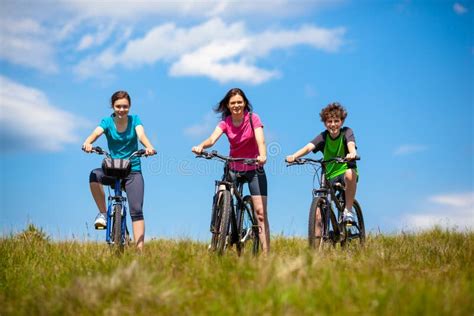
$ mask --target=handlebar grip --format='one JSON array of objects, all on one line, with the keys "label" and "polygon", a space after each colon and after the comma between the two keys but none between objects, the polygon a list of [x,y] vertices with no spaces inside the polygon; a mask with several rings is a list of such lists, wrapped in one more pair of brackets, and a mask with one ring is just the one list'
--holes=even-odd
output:
[{"label": "handlebar grip", "polygon": [[137,156],[141,156],[145,155],[146,151],[145,149],[141,149],[137,151],[136,154]]},{"label": "handlebar grip", "polygon": [[93,151],[99,154],[103,154],[104,152],[104,151],[101,147],[97,146],[96,147],[92,147],[92,151]]},{"label": "handlebar grip", "polygon": [[255,159],[246,159],[242,162],[245,164],[249,165],[253,165],[257,164],[257,160]]},{"label": "handlebar grip", "polygon": [[211,154],[206,151],[202,150],[200,154],[196,154],[196,158],[202,158],[209,159],[211,158]]}]

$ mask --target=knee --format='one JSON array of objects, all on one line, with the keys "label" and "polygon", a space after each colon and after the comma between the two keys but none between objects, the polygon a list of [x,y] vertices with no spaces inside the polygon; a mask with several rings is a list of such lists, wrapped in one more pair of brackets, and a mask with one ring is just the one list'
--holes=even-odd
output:
[{"label": "knee", "polygon": [[131,201],[129,200],[130,215],[133,221],[143,220],[143,212],[142,207],[143,209],[143,204],[139,201]]},{"label": "knee", "polygon": [[89,183],[96,183],[100,182],[98,180],[97,174],[93,171],[92,171],[89,176]]},{"label": "knee", "polygon": [[139,211],[135,211],[131,210],[130,214],[131,216],[132,222],[138,221],[140,220],[144,220],[143,212],[141,210]]},{"label": "knee", "polygon": [[344,175],[346,181],[351,182],[355,181],[357,177],[357,175],[354,169],[348,169],[347,171],[346,169],[345,175],[345,177]]}]

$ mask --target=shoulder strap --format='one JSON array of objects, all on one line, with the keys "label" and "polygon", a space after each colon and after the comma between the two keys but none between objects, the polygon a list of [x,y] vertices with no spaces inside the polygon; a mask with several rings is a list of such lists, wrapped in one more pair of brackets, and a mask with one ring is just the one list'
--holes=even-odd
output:
[{"label": "shoulder strap", "polygon": [[249,115],[250,123],[252,131],[252,132],[254,135],[255,138],[255,133],[253,125],[252,113],[253,112],[249,111]]}]

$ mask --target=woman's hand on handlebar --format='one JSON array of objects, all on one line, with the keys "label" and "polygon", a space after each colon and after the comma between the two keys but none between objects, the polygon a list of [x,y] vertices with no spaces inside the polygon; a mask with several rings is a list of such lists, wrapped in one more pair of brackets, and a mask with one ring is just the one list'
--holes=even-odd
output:
[{"label": "woman's hand on handlebar", "polygon": [[259,155],[257,158],[257,163],[260,165],[264,165],[266,163],[267,159],[267,158],[268,157]]},{"label": "woman's hand on handlebar", "polygon": [[88,153],[91,153],[92,152],[92,148],[93,148],[92,144],[88,143],[84,143],[82,146],[82,150]]},{"label": "woman's hand on handlebar", "polygon": [[293,163],[296,159],[295,155],[288,155],[285,160],[287,163]]},{"label": "woman's hand on handlebar", "polygon": [[200,155],[201,154],[203,150],[203,146],[200,145],[192,147],[192,152],[198,155]]},{"label": "woman's hand on handlebar", "polygon": [[149,147],[145,149],[145,156],[151,156],[156,154],[157,153],[155,149],[153,147]]}]

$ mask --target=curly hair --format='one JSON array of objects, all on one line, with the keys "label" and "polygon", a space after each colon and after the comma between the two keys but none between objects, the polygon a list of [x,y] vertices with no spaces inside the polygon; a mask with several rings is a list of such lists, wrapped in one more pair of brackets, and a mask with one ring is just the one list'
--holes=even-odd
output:
[{"label": "curly hair", "polygon": [[344,121],[348,114],[346,110],[340,103],[336,102],[331,102],[333,103],[329,103],[326,107],[321,110],[320,115],[321,121],[324,123],[328,119],[332,117],[340,118],[343,122]]}]

